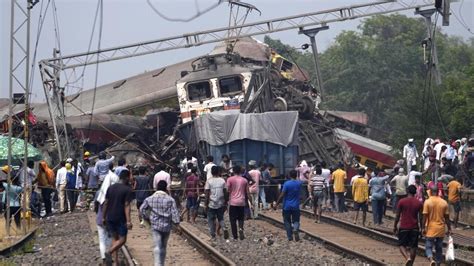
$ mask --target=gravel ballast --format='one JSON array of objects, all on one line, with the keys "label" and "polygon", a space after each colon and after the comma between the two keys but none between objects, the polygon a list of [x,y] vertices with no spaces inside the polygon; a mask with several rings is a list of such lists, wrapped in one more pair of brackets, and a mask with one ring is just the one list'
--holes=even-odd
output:
[{"label": "gravel ballast", "polygon": [[96,235],[92,232],[88,217],[86,212],[75,212],[66,214],[58,215],[44,219],[40,221],[40,226],[33,241],[33,248],[27,253],[18,253],[10,257],[0,259],[0,265],[2,262],[10,263],[14,265],[26,265],[24,264],[34,265],[97,265],[101,262],[98,245],[95,241]]}]

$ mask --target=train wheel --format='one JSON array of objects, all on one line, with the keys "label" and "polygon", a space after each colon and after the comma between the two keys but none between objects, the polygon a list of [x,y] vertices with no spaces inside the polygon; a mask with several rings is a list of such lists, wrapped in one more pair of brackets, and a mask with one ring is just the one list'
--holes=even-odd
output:
[{"label": "train wheel", "polygon": [[286,101],[285,99],[281,97],[278,97],[273,100],[273,106],[275,111],[286,111],[288,110],[288,106]]}]

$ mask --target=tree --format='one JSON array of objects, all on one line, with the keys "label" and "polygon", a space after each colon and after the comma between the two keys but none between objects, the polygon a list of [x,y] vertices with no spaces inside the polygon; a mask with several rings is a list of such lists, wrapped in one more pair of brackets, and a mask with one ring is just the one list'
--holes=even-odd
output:
[{"label": "tree", "polygon": [[[443,82],[440,86],[436,85],[425,64],[425,60],[421,43],[427,36],[425,25],[423,19],[409,18],[403,15],[395,14],[387,16],[374,16],[363,21],[356,31],[344,31],[337,36],[333,45],[320,55],[322,76],[325,88],[326,98],[322,105],[324,109],[347,111],[362,111],[368,114],[370,125],[391,133],[391,144],[398,145],[405,143],[407,138],[415,137],[421,143],[425,137],[461,137],[473,133],[474,109],[474,38],[467,42],[460,38],[446,35],[438,27],[434,39],[438,47],[439,69]],[[277,40],[265,36],[265,42],[278,52],[308,71],[314,81],[314,68],[311,52],[302,52]]]}]

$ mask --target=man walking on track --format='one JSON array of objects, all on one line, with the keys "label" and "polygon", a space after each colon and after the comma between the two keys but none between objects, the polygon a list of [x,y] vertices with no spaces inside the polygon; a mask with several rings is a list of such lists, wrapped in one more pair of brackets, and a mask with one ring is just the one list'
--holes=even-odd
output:
[{"label": "man walking on track", "polygon": [[[241,167],[237,165],[233,167],[233,175],[227,179],[227,187],[229,194],[229,217],[233,239],[236,240],[239,236],[240,240],[244,240],[244,212],[245,204],[249,195],[248,180],[241,176],[242,171]],[[238,221],[238,226],[239,230],[237,235],[237,223]]]},{"label": "man walking on track", "polygon": [[[442,255],[443,240],[446,234],[451,235],[451,226],[449,218],[449,211],[447,202],[438,196],[438,187],[435,185],[430,188],[432,193],[430,197],[425,202],[423,208],[423,221],[425,228],[424,233],[426,240],[425,248],[426,256],[430,261],[431,265],[439,265],[442,260]],[[433,258],[433,244],[435,249],[435,255]],[[449,231],[445,232],[445,224],[448,228]]]},{"label": "man walking on track", "polygon": [[210,234],[213,241],[216,237],[216,218],[219,225],[224,231],[224,237],[226,240],[229,236],[227,228],[225,226],[224,217],[224,213],[227,208],[227,198],[228,200],[226,185],[226,181],[220,176],[220,167],[214,165],[211,169],[212,177],[208,178],[206,182],[205,187],[206,200],[205,204],[207,211],[207,215]]},{"label": "man walking on track", "polygon": [[112,259],[111,255],[113,255],[115,263],[118,264],[118,251],[125,243],[127,239],[127,234],[129,229],[132,229],[131,217],[130,213],[131,209],[130,203],[132,199],[132,190],[129,185],[130,172],[127,170],[122,170],[119,177],[120,179],[119,183],[111,185],[107,190],[105,200],[103,207],[103,217],[107,230],[112,236],[113,239],[111,248],[105,253],[107,265],[111,265]]},{"label": "man walking on track", "polygon": [[[418,239],[420,235],[420,229],[423,230],[422,215],[423,204],[415,197],[417,190],[414,185],[407,186],[407,197],[400,200],[397,207],[396,217],[394,223],[394,233],[398,236],[400,252],[404,257],[406,261],[406,265],[411,265],[414,263],[418,246]],[[398,226],[399,221],[400,221],[400,225]]]},{"label": "man walking on track", "polygon": [[322,170],[320,166],[316,166],[316,171],[315,169],[316,174],[312,177],[308,186],[308,191],[313,202],[313,209],[316,223],[320,223],[320,220],[322,212],[323,205],[325,198],[326,181],[324,177],[322,175]]},{"label": "man walking on track", "polygon": [[167,242],[169,238],[172,226],[172,223],[180,230],[179,224],[180,220],[178,209],[177,209],[175,200],[167,194],[168,188],[166,181],[160,180],[157,184],[157,191],[151,196],[145,199],[140,208],[140,215],[146,220],[150,221],[151,225],[154,243],[154,257],[155,261],[154,265],[157,265],[161,266],[165,264]]},{"label": "man walking on track", "polygon": [[298,174],[296,170],[291,170],[289,173],[291,180],[286,181],[283,185],[282,192],[281,192],[274,209],[276,209],[280,202],[284,199],[283,208],[283,214],[284,224],[287,234],[288,241],[292,241],[294,235],[294,240],[298,242],[300,240],[299,236],[300,214],[299,204],[300,192],[303,182],[296,179]]},{"label": "man walking on track", "polygon": [[449,182],[447,186],[448,190],[448,198],[449,204],[453,206],[454,211],[455,215],[453,222],[454,223],[454,227],[456,230],[458,226],[459,216],[461,210],[460,195],[460,191],[462,187],[461,183],[458,180],[454,179]]},{"label": "man walking on track", "polygon": [[358,219],[359,211],[361,208],[363,213],[362,218],[362,225],[365,226],[366,219],[366,215],[368,208],[369,191],[368,182],[365,177],[365,169],[361,167],[358,171],[358,177],[354,181],[352,187],[352,192],[354,204],[354,208],[356,212],[354,220],[354,224],[356,224]]},{"label": "man walking on track", "polygon": [[338,164],[338,168],[337,170],[333,172],[332,177],[333,182],[336,205],[337,211],[340,213],[346,211],[344,196],[345,191],[346,193],[345,185],[345,181],[347,178],[346,172],[343,170],[344,166],[342,162]]}]

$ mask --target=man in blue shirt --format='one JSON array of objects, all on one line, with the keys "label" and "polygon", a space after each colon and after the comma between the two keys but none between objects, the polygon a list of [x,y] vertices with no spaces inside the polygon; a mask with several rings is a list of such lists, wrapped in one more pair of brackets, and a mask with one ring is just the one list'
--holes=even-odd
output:
[{"label": "man in blue shirt", "polygon": [[287,237],[289,241],[293,241],[293,234],[295,242],[300,240],[298,230],[299,232],[300,220],[300,211],[299,207],[300,197],[300,192],[302,185],[302,181],[296,179],[298,174],[296,170],[291,170],[289,173],[291,179],[285,182],[281,192],[274,209],[276,209],[280,202],[284,199],[283,208],[283,213],[284,225],[287,232]]}]

